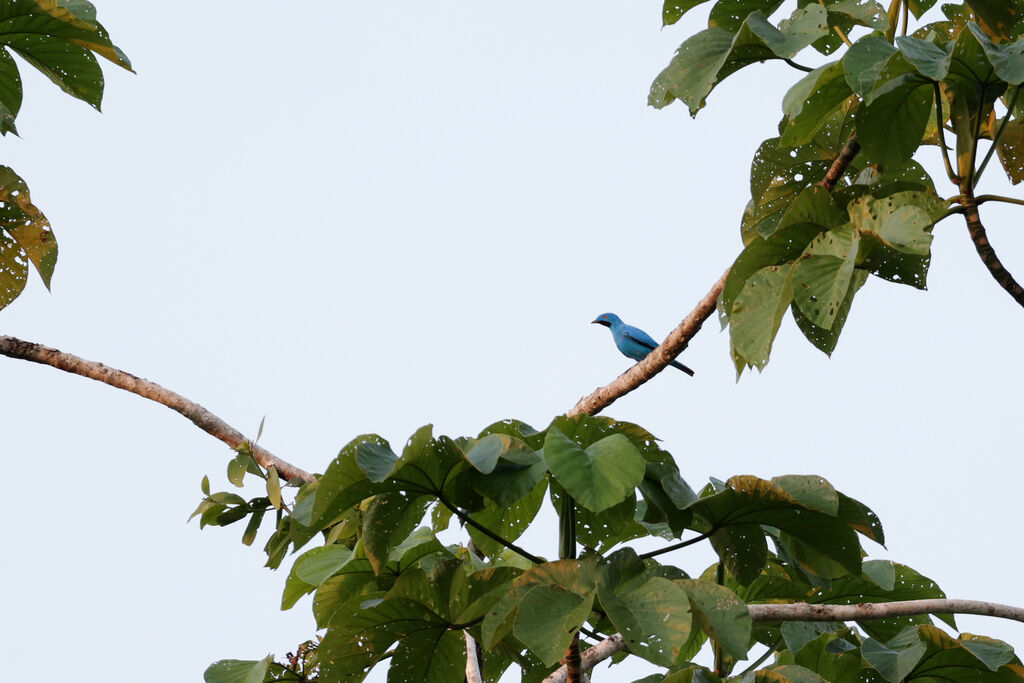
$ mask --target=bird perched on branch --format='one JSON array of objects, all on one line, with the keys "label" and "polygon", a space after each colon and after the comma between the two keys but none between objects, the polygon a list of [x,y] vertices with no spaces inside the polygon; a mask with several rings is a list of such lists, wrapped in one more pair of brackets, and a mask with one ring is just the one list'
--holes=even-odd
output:
[{"label": "bird perched on branch", "polygon": [[[603,325],[610,328],[615,344],[621,353],[630,358],[638,361],[643,359],[658,346],[654,339],[641,329],[625,324],[615,313],[603,313],[591,323]],[[669,364],[691,376],[695,375],[694,371],[688,367],[672,359]]]}]

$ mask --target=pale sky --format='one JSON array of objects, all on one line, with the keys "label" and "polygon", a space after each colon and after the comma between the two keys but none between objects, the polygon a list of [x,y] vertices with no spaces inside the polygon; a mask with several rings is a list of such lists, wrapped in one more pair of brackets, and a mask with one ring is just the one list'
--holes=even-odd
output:
[{"label": "pale sky", "polygon": [[[277,455],[310,471],[322,471],[344,443],[368,431],[400,443],[423,423],[451,436],[474,434],[495,420],[515,416],[539,428],[630,366],[592,318],[610,310],[662,340],[737,255],[751,157],[760,141],[775,134],[783,92],[800,74],[781,64],[756,65],[725,81],[694,121],[680,104],[659,112],[645,106],[648,86],[682,40],[702,25],[706,10],[662,31],[659,2],[381,3],[175,3],[98,0],[99,17],[136,66],[137,76],[109,66],[102,116],[27,68],[19,137],[4,138],[5,162],[21,174],[54,227],[61,251],[50,295],[34,274],[24,295],[0,314],[0,331],[145,376],[198,402],[250,436],[266,414],[262,443]],[[640,423],[660,437],[694,489],[712,476],[818,474],[877,512],[885,528],[888,549],[865,542],[872,557],[904,562],[939,583],[949,596],[1024,605],[1019,527],[1021,341],[1024,313],[992,280],[974,252],[962,220],[938,225],[927,293],[872,278],[860,292],[832,360],[808,344],[787,317],[766,371],[735,381],[726,336],[711,319],[682,357],[696,378],[670,370],[608,409],[608,416]],[[11,485],[2,531],[0,650],[43,682],[196,681],[216,659],[282,656],[315,633],[309,597],[286,613],[278,609],[290,559],[277,573],[262,568],[269,523],[253,549],[240,544],[242,526],[204,529],[184,521],[199,501],[202,476],[224,491],[229,449],[162,405],[50,368],[0,357],[2,453]],[[1024,275],[1021,211],[985,204],[981,215],[1010,272]],[[1024,625],[960,616],[961,629],[1024,644]],[[539,554],[556,555],[555,517],[548,513],[525,541]],[[698,574],[713,560],[709,551],[693,548],[662,558]],[[655,670],[640,663],[595,680],[624,680]],[[994,163],[981,191],[1022,195],[1000,183]],[[925,159],[945,197],[953,194],[928,147]]]}]

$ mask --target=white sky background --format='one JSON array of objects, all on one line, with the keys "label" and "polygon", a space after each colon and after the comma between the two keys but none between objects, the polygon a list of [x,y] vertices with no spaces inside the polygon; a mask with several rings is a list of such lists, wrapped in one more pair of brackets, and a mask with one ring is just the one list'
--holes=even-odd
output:
[{"label": "white sky background", "polygon": [[[27,67],[20,138],[4,138],[4,162],[22,174],[56,231],[61,254],[50,295],[34,274],[25,295],[0,313],[0,331],[81,355],[154,380],[199,402],[249,435],[267,414],[262,443],[279,457],[321,472],[342,445],[358,434],[377,431],[398,445],[422,423],[449,435],[472,434],[497,419],[516,416],[539,427],[630,366],[592,318],[611,310],[661,340],[713,283],[741,249],[738,224],[748,193],[749,162],[760,141],[775,134],[783,92],[800,75],[779,63],[751,67],[725,81],[694,122],[679,103],[660,113],[646,106],[647,86],[686,36],[702,27],[706,11],[660,31],[660,2],[382,3],[178,3],[172,13],[153,3],[99,0],[99,18],[134,62],[137,77],[109,66],[103,116],[67,97]],[[787,317],[766,372],[735,381],[726,338],[712,319],[683,356],[696,378],[670,370],[605,412],[641,424],[662,438],[695,489],[713,475],[816,473],[877,511],[885,527],[889,550],[867,543],[872,555],[905,562],[940,583],[949,596],[1024,605],[1019,527],[1021,337],[1024,313],[987,274],[957,218],[938,225],[928,293],[871,278],[860,294],[831,361],[805,341]],[[215,659],[281,656],[314,633],[309,597],[287,613],[278,610],[286,572],[262,570],[265,531],[252,549],[239,544],[243,525],[203,530],[183,522],[198,502],[204,473],[223,491],[230,450],[163,406],[50,368],[0,357],[2,451],[9,482],[2,531],[0,652],[42,681],[196,681]],[[1024,274],[1023,212],[987,204],[981,214],[1010,272]],[[960,628],[1024,644],[1023,625],[961,616]],[[709,552],[692,548],[666,558],[697,574],[712,561]],[[554,517],[527,539],[540,554],[556,555]],[[1021,194],[1002,186],[994,163],[981,191]],[[625,681],[654,669],[640,665],[600,677]],[[954,193],[931,162],[941,193]]]}]

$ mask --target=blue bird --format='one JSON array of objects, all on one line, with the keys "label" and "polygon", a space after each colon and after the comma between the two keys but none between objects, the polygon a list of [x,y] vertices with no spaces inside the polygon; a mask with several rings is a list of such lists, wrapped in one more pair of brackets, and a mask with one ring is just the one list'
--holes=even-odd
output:
[{"label": "blue bird", "polygon": [[[641,329],[625,324],[615,313],[603,313],[591,323],[603,325],[610,328],[616,346],[623,355],[638,361],[643,359],[658,346],[657,342],[649,335]],[[694,371],[688,367],[672,359],[669,364],[691,376],[695,375]]]}]

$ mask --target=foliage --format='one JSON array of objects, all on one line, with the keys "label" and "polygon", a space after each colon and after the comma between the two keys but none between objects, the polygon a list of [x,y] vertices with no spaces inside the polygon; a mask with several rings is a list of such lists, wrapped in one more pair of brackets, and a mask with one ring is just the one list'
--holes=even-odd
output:
[{"label": "foliage", "polygon": [[[682,479],[671,455],[643,427],[602,417],[558,417],[543,431],[513,420],[492,424],[475,437],[435,436],[428,425],[412,435],[399,455],[379,435],[363,435],[347,444],[319,479],[299,487],[289,514],[280,506],[275,531],[265,549],[271,566],[317,537],[324,542],[299,554],[286,581],[281,606],[287,610],[308,594],[322,639],[306,668],[264,661],[219,661],[206,672],[206,681],[361,680],[374,666],[390,658],[389,681],[463,681],[466,631],[483,647],[486,680],[496,681],[509,666],[520,665],[525,680],[539,680],[555,669],[576,634],[599,637],[621,632],[631,653],[666,669],[667,681],[716,676],[692,661],[707,641],[720,651],[723,675],[760,645],[775,651],[777,662],[757,673],[758,680],[931,680],[952,671],[971,671],[972,680],[1024,681],[1024,668],[1006,643],[976,636],[949,637],[926,616],[869,621],[854,628],[805,623],[752,623],[746,604],[789,602],[842,604],[945,597],[939,586],[909,567],[882,560],[866,560],[861,538],[883,543],[882,525],[865,505],[839,492],[821,477],[789,475],[767,480],[747,475],[710,483],[697,493]],[[575,533],[584,549],[577,558],[549,559],[515,545],[542,505],[546,493],[557,509],[564,497],[575,494]],[[204,499],[196,512],[204,525],[226,526],[271,509],[270,496],[249,500],[228,492],[212,493],[204,479]],[[660,560],[696,542],[710,543],[721,563],[696,574]],[[456,518],[477,542],[475,549],[449,545],[440,539]],[[253,460],[244,451],[228,468],[229,478],[238,486]],[[639,554],[628,543],[641,537],[663,539],[662,549]],[[243,540],[251,542],[251,520]]]},{"label": "foliage", "polygon": [[[869,276],[924,289],[927,281],[933,225],[968,204],[994,151],[1013,184],[1024,180],[1024,157],[1021,150],[1022,110],[1016,103],[1024,75],[1024,4],[1016,0],[942,5],[943,19],[921,25],[908,35],[908,13],[918,18],[935,3],[894,0],[887,11],[879,3],[859,0],[823,0],[819,3],[800,2],[789,17],[774,25],[767,19],[782,3],[775,0],[718,1],[712,9],[708,28],[687,39],[651,87],[650,104],[663,108],[678,98],[695,116],[716,84],[742,67],[770,59],[791,61],[807,45],[831,60],[802,76],[784,96],[778,136],[762,142],[751,165],[751,195],[740,224],[745,247],[730,272],[719,310],[731,329],[732,354],[738,373],[749,367],[764,368],[787,308],[807,340],[829,355],[834,349],[857,292]],[[925,145],[936,146],[957,194],[943,200],[931,177],[912,157]],[[830,193],[818,183],[844,147],[852,143],[861,150]],[[666,24],[674,23],[702,0],[667,0],[663,17]],[[990,141],[984,159],[979,153],[981,140]],[[947,158],[946,136],[955,155]],[[902,10],[902,35],[895,37]],[[849,31],[861,26],[859,37]]]},{"label": "foliage", "polygon": [[[96,19],[96,8],[86,0],[9,0],[0,4],[0,50],[0,134],[17,133],[15,121],[21,107],[23,94],[21,76],[12,52],[45,75],[66,93],[89,104],[99,111],[103,92],[103,76],[95,55],[99,55],[126,69],[131,70],[129,59],[112,43],[106,30]],[[0,308],[7,306],[24,290],[30,262],[49,289],[57,257],[57,244],[49,223],[41,211],[32,203],[26,183],[10,168],[0,165]]]}]

